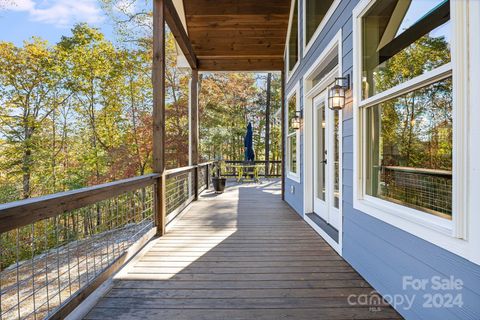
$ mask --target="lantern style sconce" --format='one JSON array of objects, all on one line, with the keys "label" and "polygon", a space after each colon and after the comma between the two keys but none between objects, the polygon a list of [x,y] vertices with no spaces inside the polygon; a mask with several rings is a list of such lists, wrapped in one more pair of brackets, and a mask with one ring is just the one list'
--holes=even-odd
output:
[{"label": "lantern style sconce", "polygon": [[329,108],[333,110],[340,110],[344,108],[345,102],[345,91],[349,89],[350,85],[350,78],[348,74],[347,77],[335,78],[333,85],[329,90]]},{"label": "lantern style sconce", "polygon": [[296,115],[291,120],[291,128],[295,130],[299,130],[301,127],[301,123],[303,116],[303,111],[296,111]]}]

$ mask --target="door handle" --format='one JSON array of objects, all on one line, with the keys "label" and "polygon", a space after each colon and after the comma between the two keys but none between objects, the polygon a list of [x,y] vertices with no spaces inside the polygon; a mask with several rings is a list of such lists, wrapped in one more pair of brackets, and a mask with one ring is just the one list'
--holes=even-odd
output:
[{"label": "door handle", "polygon": [[327,159],[325,159],[321,161],[321,163],[326,164],[327,164]]}]

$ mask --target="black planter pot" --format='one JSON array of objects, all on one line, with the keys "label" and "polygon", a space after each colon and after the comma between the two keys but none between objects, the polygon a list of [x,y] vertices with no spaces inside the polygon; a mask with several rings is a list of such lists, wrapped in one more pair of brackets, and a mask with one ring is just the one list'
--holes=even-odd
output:
[{"label": "black planter pot", "polygon": [[213,187],[216,193],[223,193],[226,185],[226,178],[218,177],[212,177],[212,181]]}]

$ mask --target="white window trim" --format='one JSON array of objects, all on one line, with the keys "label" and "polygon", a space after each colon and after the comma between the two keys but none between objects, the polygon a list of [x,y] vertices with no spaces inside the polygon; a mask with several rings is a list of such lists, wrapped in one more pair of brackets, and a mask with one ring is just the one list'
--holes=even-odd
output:
[{"label": "white window trim", "polygon": [[341,2],[341,0],[334,0],[334,1],[328,10],[320,24],[317,27],[314,33],[311,38],[307,44],[306,27],[307,18],[306,13],[306,0],[302,0],[302,5],[303,9],[302,10],[303,32],[302,37],[303,35],[303,57],[305,57],[315,42],[337,8]]},{"label": "white window trim", "polygon": [[[480,15],[475,9],[479,7],[475,0],[451,2],[452,39],[452,62],[362,101],[361,82],[362,67],[361,46],[361,18],[377,0],[361,0],[353,12],[353,60],[354,86],[353,95],[354,133],[355,137],[354,142],[354,208],[474,262],[480,265],[480,234],[472,228],[480,223],[480,215],[475,214],[480,208],[480,200],[471,201],[470,193],[474,194],[479,185],[472,182],[472,176],[479,178],[480,174],[468,164],[479,163],[479,151],[467,146],[468,138],[480,137],[480,130],[472,128],[473,120],[468,115],[471,111],[470,101],[476,93],[472,92],[473,84],[469,79],[470,73],[475,74],[474,65],[477,75],[480,70],[478,66],[478,53],[478,38],[473,37],[479,31],[469,32],[469,20],[478,19]],[[365,170],[363,158],[365,147],[362,137],[364,129],[363,109],[368,107],[449,76],[451,73],[453,78],[454,124],[453,177],[453,211],[452,220],[443,219],[420,211],[377,198],[365,194],[363,177]],[[473,41],[477,44],[477,51],[473,54],[470,45]]]},{"label": "white window trim", "polygon": [[[304,193],[304,214],[313,212],[313,168],[313,98],[328,88],[328,87],[335,79],[335,77],[341,77],[342,63],[343,62],[342,55],[342,30],[340,29],[323,51],[303,76],[303,110],[304,114],[303,131],[303,167],[304,173],[303,177]],[[338,65],[318,83],[314,86],[312,82],[326,58],[336,51],[338,58]]]},{"label": "white window trim", "polygon": [[[304,114],[303,133],[303,192],[304,210],[303,215],[308,224],[309,223],[341,256],[343,248],[343,218],[341,220],[338,231],[339,233],[339,242],[337,243],[305,215],[309,213],[314,212],[313,193],[313,154],[314,150],[313,141],[313,119],[314,115],[313,108],[313,99],[325,90],[332,84],[336,77],[341,77],[343,68],[342,49],[342,30],[341,28],[303,76],[303,110]],[[326,58],[334,52],[336,52],[338,57],[338,65],[314,86],[312,86],[312,82]],[[344,197],[343,188],[343,170],[340,171],[339,183],[341,187],[341,199],[339,209],[340,213],[343,217],[343,201]],[[343,164],[343,139],[340,139],[339,149],[340,153],[339,161]],[[343,113],[341,112],[340,131],[343,138]]]},{"label": "white window trim", "polygon": [[[295,130],[295,133],[290,133],[289,130],[290,121],[289,117],[288,102],[293,95],[297,96],[296,97],[296,111],[300,111],[300,83],[298,82],[291,90],[287,95],[287,99],[286,104],[287,107],[285,111],[286,113],[285,118],[287,122],[286,123],[287,128],[286,133],[286,148],[287,162],[286,160],[287,168],[287,178],[288,178],[298,183],[300,183],[300,131],[302,129]],[[296,166],[297,172],[290,172],[290,147],[289,138],[294,135],[296,136]]]},{"label": "white window trim", "polygon": [[291,4],[287,34],[285,45],[285,73],[287,77],[286,81],[287,83],[298,68],[300,61],[301,54],[300,53],[301,42],[300,37],[300,22],[301,18],[300,11],[300,1],[302,0],[297,0],[297,25],[298,35],[297,33],[298,51],[299,49],[297,60],[291,71],[290,72],[289,59],[289,48],[290,50],[289,42],[291,31],[293,21],[293,17],[295,0],[291,0]]}]

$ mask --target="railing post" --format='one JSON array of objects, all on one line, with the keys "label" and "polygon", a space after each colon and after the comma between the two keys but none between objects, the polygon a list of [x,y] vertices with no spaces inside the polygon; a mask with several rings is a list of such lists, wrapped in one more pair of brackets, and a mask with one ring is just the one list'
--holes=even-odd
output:
[{"label": "railing post", "polygon": [[285,113],[286,111],[286,103],[285,98],[286,100],[285,89],[285,73],[283,70],[281,73],[281,116],[281,159],[282,160],[281,165],[281,190],[282,200],[285,200],[285,173],[286,143],[286,123],[285,125],[286,117]]},{"label": "railing post", "polygon": [[194,199],[195,201],[198,200],[198,190],[199,192],[198,183],[198,169],[199,169],[198,165],[195,165],[194,170],[194,185],[193,183],[194,191]]},{"label": "railing post", "polygon": [[206,188],[204,189],[209,189],[209,184],[210,178],[209,180],[210,168],[210,164],[207,164],[205,168],[206,168],[205,174],[205,178],[206,182],[205,180]]},{"label": "railing post", "polygon": [[190,89],[189,112],[189,125],[190,129],[189,131],[190,135],[189,152],[189,165],[194,165],[194,181],[193,185],[194,193],[194,200],[198,200],[198,168],[199,159],[198,150],[198,141],[199,131],[198,124],[199,120],[198,107],[198,70],[194,69],[192,71],[190,82]]},{"label": "railing post", "polygon": [[165,190],[166,184],[166,176],[163,174],[159,176],[159,177],[155,186],[155,210],[156,216],[157,236],[161,236],[165,234],[166,208],[166,194]]},{"label": "railing post", "polygon": [[267,78],[266,106],[265,117],[265,177],[266,179],[269,175],[270,153],[270,110],[271,88],[271,73],[268,73]]},{"label": "railing post", "polygon": [[153,97],[153,165],[154,172],[160,175],[156,190],[156,207],[157,235],[161,236],[165,234],[165,218],[166,214],[165,187],[165,116],[165,5],[164,0],[154,0],[153,5],[153,50],[152,73]]}]

